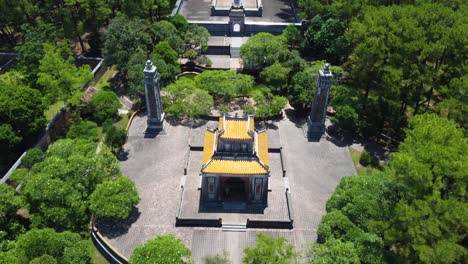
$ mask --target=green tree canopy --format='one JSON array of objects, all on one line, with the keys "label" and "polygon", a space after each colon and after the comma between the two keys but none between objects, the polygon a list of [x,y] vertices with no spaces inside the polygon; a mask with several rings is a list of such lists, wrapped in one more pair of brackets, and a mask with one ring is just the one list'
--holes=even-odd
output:
[{"label": "green tree canopy", "polygon": [[[78,234],[67,231],[66,232],[58,233],[51,229],[33,229],[21,235],[17,240],[15,249],[20,259],[23,259],[27,261],[42,257],[45,255],[49,255],[49,257],[43,257],[47,258],[53,257],[58,263],[64,263],[64,257],[71,254],[68,252],[78,245],[83,245],[83,242]],[[78,263],[90,263],[89,253],[86,251],[79,253],[86,257],[80,259],[86,261]],[[43,262],[35,262],[39,264]],[[68,256],[66,259],[70,259]]]},{"label": "green tree canopy", "polygon": [[260,74],[260,76],[267,86],[274,88],[274,91],[281,91],[281,90],[286,88],[288,83],[288,78],[290,71],[290,69],[281,65],[279,62],[275,62],[275,63],[269,66],[264,68]]},{"label": "green tree canopy", "polygon": [[240,74],[233,71],[228,71],[214,70],[212,71],[206,71],[196,76],[195,79],[196,87],[200,89],[207,90],[211,95],[215,96],[222,97],[227,100],[234,97],[240,96],[244,96],[250,93],[252,89],[254,84],[254,80],[252,76],[243,74]]},{"label": "green tree canopy", "polygon": [[208,114],[213,106],[213,99],[207,91],[196,88],[196,84],[193,80],[186,78],[181,78],[174,83],[169,85],[163,90],[166,94],[163,98],[163,103],[164,103],[166,112],[181,117],[194,117]]},{"label": "green tree canopy", "polygon": [[71,125],[67,133],[67,138],[76,139],[83,139],[92,141],[96,141],[98,140],[97,135],[97,124],[91,121],[83,120],[75,122]]},{"label": "green tree canopy", "polygon": [[186,260],[190,259],[191,254],[190,250],[178,239],[171,235],[166,235],[162,236],[158,236],[137,247],[132,254],[129,261],[130,264],[150,263],[159,264],[180,264],[183,259]]},{"label": "green tree canopy", "polygon": [[466,173],[468,169],[468,141],[463,132],[454,122],[431,114],[425,114],[413,118],[410,122],[406,138],[399,148],[399,152],[392,155],[390,166],[394,173],[394,179],[401,192],[402,198],[398,203],[388,223],[382,223],[383,227],[387,227],[384,232],[384,241],[394,254],[405,259],[413,259],[425,263],[432,263],[436,260],[440,263],[452,263],[462,261],[466,256],[466,249],[463,244],[467,231],[466,219],[468,219],[466,207]]},{"label": "green tree canopy", "polygon": [[43,92],[51,103],[55,102],[58,99],[67,99],[80,89],[86,82],[91,80],[93,76],[90,69],[89,65],[80,66],[79,68],[74,65],[74,58],[71,56],[65,59],[62,55],[63,50],[57,48],[50,44],[44,44],[44,49],[45,55],[39,62],[39,71],[37,75],[38,77],[37,83],[42,87]]},{"label": "green tree canopy", "polygon": [[126,177],[120,177],[115,180],[106,181],[101,184],[98,184],[95,190],[91,195],[89,199],[90,203],[90,210],[94,212],[97,217],[101,217],[117,219],[127,219],[133,208],[139,201],[139,197],[134,183]]},{"label": "green tree canopy", "polygon": [[139,48],[144,51],[148,51],[151,44],[151,38],[147,31],[147,27],[144,21],[137,19],[128,19],[121,16],[113,19],[103,36],[103,55],[108,66],[109,65],[116,65],[122,70],[126,71],[129,60],[135,50]]},{"label": "green tree canopy", "polygon": [[288,264],[293,262],[295,255],[293,246],[289,243],[287,239],[283,237],[276,238],[259,233],[256,240],[256,246],[252,248],[248,247],[244,249],[244,254],[243,263],[248,264]]},{"label": "green tree canopy", "polygon": [[94,95],[91,99],[91,103],[90,103],[93,113],[93,118],[98,124],[102,124],[105,120],[114,118],[117,114],[118,110],[121,106],[119,99],[115,93],[111,91],[100,91]]},{"label": "green tree canopy", "polygon": [[252,37],[245,43],[241,47],[240,52],[243,62],[245,69],[260,69],[264,67],[272,64],[276,61],[279,60],[280,56],[284,56],[285,53],[288,53],[287,41],[284,36],[274,36],[269,33],[262,32],[257,34]]},{"label": "green tree canopy", "polygon": [[343,242],[340,240],[332,239],[323,244],[313,244],[312,257],[310,264],[319,264],[336,263],[353,264],[357,264],[361,263],[358,253],[355,248],[353,243],[349,242]]}]

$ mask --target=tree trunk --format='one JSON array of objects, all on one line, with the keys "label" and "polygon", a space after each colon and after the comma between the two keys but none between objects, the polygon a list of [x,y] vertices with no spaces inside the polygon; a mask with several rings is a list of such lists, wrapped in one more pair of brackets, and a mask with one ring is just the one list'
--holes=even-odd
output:
[{"label": "tree trunk", "polygon": [[363,110],[366,110],[367,106],[368,96],[369,98],[370,86],[370,79],[368,79],[365,90],[365,94],[364,101]]},{"label": "tree trunk", "polygon": [[425,108],[427,112],[428,109],[432,98],[433,92],[433,86],[431,86],[431,88],[428,93],[427,100],[425,106],[426,106]]},{"label": "tree trunk", "polygon": [[84,54],[85,52],[85,48],[84,43],[80,35],[80,33],[77,33],[77,35],[80,45],[82,51],[81,54]]},{"label": "tree trunk", "polygon": [[419,99],[416,103],[413,115],[415,116],[415,114],[416,116],[419,110],[420,105],[420,101]]}]

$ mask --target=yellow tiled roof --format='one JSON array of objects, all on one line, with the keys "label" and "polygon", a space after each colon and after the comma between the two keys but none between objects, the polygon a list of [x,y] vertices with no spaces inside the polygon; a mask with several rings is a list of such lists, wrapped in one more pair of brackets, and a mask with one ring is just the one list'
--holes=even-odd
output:
[{"label": "yellow tiled roof", "polygon": [[209,130],[206,130],[205,133],[204,145],[203,152],[202,165],[206,164],[211,158],[213,155],[214,149],[213,151],[215,139],[215,133]]},{"label": "yellow tiled roof", "polygon": [[253,133],[254,129],[254,122],[253,118],[250,118],[249,123],[248,120],[238,120],[228,119],[224,120],[225,117],[220,117],[218,126],[218,130],[220,131],[224,129],[224,134],[223,132],[220,136],[221,138],[232,139],[252,139],[252,137],[248,132],[248,130],[252,131]]},{"label": "yellow tiled roof", "polygon": [[267,174],[268,172],[260,163],[255,160],[230,160],[214,159],[203,169],[203,173],[224,174],[238,174],[242,175],[257,174]]},{"label": "yellow tiled roof", "polygon": [[250,124],[250,130],[253,132],[255,130],[254,123],[254,119],[252,115],[249,120],[250,122],[249,126]]},{"label": "yellow tiled roof", "polygon": [[258,149],[258,158],[262,161],[264,165],[269,166],[268,146],[268,138],[267,133],[268,132],[265,131],[257,133]]}]

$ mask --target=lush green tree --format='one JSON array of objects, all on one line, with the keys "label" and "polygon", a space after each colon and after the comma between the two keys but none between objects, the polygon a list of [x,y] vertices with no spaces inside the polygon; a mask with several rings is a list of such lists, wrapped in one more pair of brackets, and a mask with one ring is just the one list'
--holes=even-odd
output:
[{"label": "lush green tree", "polygon": [[283,34],[283,36],[287,39],[287,43],[292,46],[297,46],[300,41],[301,36],[300,32],[294,24],[290,24],[284,29]]},{"label": "lush green tree", "polygon": [[89,242],[86,240],[82,240],[78,242],[65,248],[64,250],[62,259],[63,263],[91,263],[91,258],[89,252]]},{"label": "lush green tree", "polygon": [[69,129],[67,133],[67,138],[76,139],[83,139],[92,141],[96,141],[98,140],[97,133],[98,128],[96,123],[95,123],[91,121],[84,120],[80,120],[72,124]]},{"label": "lush green tree", "polygon": [[1,240],[0,245],[4,242],[15,239],[17,235],[24,231],[24,227],[19,223],[19,217],[16,213],[17,211],[23,204],[21,197],[17,195],[14,189],[5,183],[1,183],[0,186],[0,236]]},{"label": "lush green tree", "polygon": [[21,137],[17,136],[9,124],[2,124],[0,127],[0,148],[4,151],[0,155],[0,171],[3,171],[7,169],[8,165],[14,162],[15,158],[17,158],[17,152],[18,146],[21,141]]},{"label": "lush green tree", "polygon": [[178,60],[178,54],[171,46],[168,41],[161,41],[156,45],[152,54],[151,53],[151,58],[157,68],[158,72],[160,75],[161,85],[164,86],[174,81],[176,75],[181,72]]},{"label": "lush green tree", "polygon": [[124,145],[127,139],[127,132],[125,129],[114,127],[116,126],[111,126],[105,133],[105,137],[104,141],[107,146],[114,148],[112,149],[120,148]]},{"label": "lush green tree", "polygon": [[355,248],[353,242],[343,242],[338,239],[332,239],[323,244],[317,243],[313,245],[311,252],[311,259],[309,263],[317,264],[336,263],[357,264],[361,263],[358,253]]},{"label": "lush green tree", "polygon": [[107,65],[116,65],[121,69],[125,71],[127,70],[127,66],[130,59],[135,50],[139,48],[146,52],[148,51],[151,44],[151,38],[147,32],[147,27],[143,21],[138,19],[128,19],[121,16],[113,19],[103,36],[103,55]]},{"label": "lush green tree", "polygon": [[16,187],[28,178],[29,174],[29,170],[26,168],[18,168],[16,169],[15,169],[8,180],[8,183],[12,185],[14,187]]},{"label": "lush green tree", "polygon": [[192,49],[196,50],[200,53],[201,52],[205,52],[208,47],[208,40],[210,36],[210,34],[206,28],[195,24],[190,24],[185,34],[184,38],[185,50],[189,50]]},{"label": "lush green tree", "polygon": [[255,116],[261,118],[272,117],[278,115],[285,107],[287,103],[287,98],[279,96],[274,96],[270,93],[265,94],[261,92],[255,91],[253,95],[253,98],[255,102]]},{"label": "lush green tree", "polygon": [[171,17],[170,21],[176,28],[179,32],[186,32],[189,26],[188,22],[185,18],[185,17],[179,14],[174,15],[176,16]]},{"label": "lush green tree", "polygon": [[[51,227],[59,231],[70,230],[81,230],[85,226],[87,221],[86,211],[86,207],[83,202],[83,198],[79,191],[74,189],[72,183],[55,178],[41,172],[41,174],[32,175],[23,189],[23,193],[29,206],[31,216],[30,217],[31,225],[38,228]],[[59,166],[65,166],[62,162]]]},{"label": "lush green tree", "polygon": [[30,169],[33,165],[37,163],[42,161],[44,158],[44,153],[41,149],[37,148],[32,148],[26,152],[26,155],[22,158],[21,163],[26,167]]},{"label": "lush green tree", "polygon": [[244,249],[244,254],[243,263],[248,264],[283,264],[292,263],[295,257],[294,248],[288,241],[286,238],[282,237],[276,238],[259,233],[256,240],[256,246],[252,248],[248,247]]},{"label": "lush green tree", "polygon": [[139,263],[170,264],[180,264],[182,260],[187,260],[190,258],[191,254],[190,250],[178,239],[171,235],[166,235],[162,236],[158,236],[154,239],[150,240],[143,244],[137,247],[132,254],[130,258],[129,263],[134,264]]},{"label": "lush green tree", "polygon": [[408,112],[409,106],[414,114],[428,110],[440,101],[458,94],[454,91],[460,90],[460,81],[465,73],[464,66],[455,67],[451,65],[463,65],[464,59],[459,55],[464,53],[467,41],[459,33],[466,29],[466,18],[461,11],[454,10],[439,4],[424,4],[413,6],[393,6],[377,8],[367,8],[362,15],[362,19],[352,22],[347,32],[347,36],[354,47],[347,68],[353,84],[363,94],[361,103],[363,111],[359,115],[372,126],[380,128],[384,123],[396,130],[403,124],[402,120]]},{"label": "lush green tree", "polygon": [[57,264],[57,260],[52,256],[45,254],[43,255],[35,258],[30,261],[29,264]]},{"label": "lush green tree", "polygon": [[[16,246],[15,250],[20,258],[26,261],[46,255],[48,255],[57,260],[57,263],[78,263],[76,262],[63,262],[65,254],[77,245],[83,245],[83,242],[78,234],[66,231],[67,232],[58,233],[51,229],[33,229],[21,235],[17,240]],[[82,258],[82,260],[88,260],[88,262],[78,262],[81,263],[89,263],[89,253],[86,251],[79,253],[83,255],[88,255],[88,258]],[[76,259],[70,258],[74,260],[80,260],[76,258]],[[68,253],[68,255],[74,255],[69,253]]]},{"label": "lush green tree", "polygon": [[195,82],[193,80],[185,78],[181,78],[174,83],[167,86],[164,90],[166,94],[163,99],[163,104],[164,102],[166,112],[181,117],[194,117],[208,114],[213,106],[213,99],[207,91],[196,88]]},{"label": "lush green tree", "polygon": [[245,43],[241,47],[240,52],[244,67],[247,69],[260,69],[264,67],[272,64],[280,58],[280,56],[284,56],[285,53],[288,53],[287,41],[284,36],[274,36],[269,33],[262,32],[257,34],[252,37]]},{"label": "lush green tree", "polygon": [[269,66],[264,68],[260,74],[260,76],[265,83],[266,84],[270,87],[274,88],[274,91],[280,91],[286,88],[288,84],[288,78],[290,71],[290,69],[281,65],[279,62],[275,62],[275,63]]},{"label": "lush green tree", "polygon": [[[127,68],[127,81],[129,88],[129,94],[137,98],[143,98],[145,93],[144,88],[144,74],[143,69],[144,69],[147,57],[145,53],[142,49],[138,48],[131,56],[128,63]],[[158,71],[159,73],[159,68]]]},{"label": "lush green tree", "polygon": [[36,90],[21,85],[17,86],[4,85],[3,83],[0,83],[0,124],[7,124],[12,128],[2,127],[3,134],[13,142],[17,141],[9,132],[14,131],[15,135],[26,143],[34,142],[38,133],[45,127],[46,122],[44,114],[46,107],[42,100],[41,94]]},{"label": "lush green tree", "polygon": [[291,82],[289,86],[289,90],[288,94],[289,104],[295,109],[297,113],[305,113],[312,103],[312,98],[314,98],[315,86],[316,81],[312,73],[312,69],[306,69],[306,70],[296,73],[292,78]]},{"label": "lush green tree", "polygon": [[111,91],[100,91],[93,96],[90,103],[92,110],[94,119],[98,124],[102,124],[105,120],[114,118],[117,114],[118,110],[121,106],[119,99],[115,93]]},{"label": "lush green tree", "polygon": [[153,43],[156,44],[162,41],[167,41],[170,45],[178,54],[182,54],[184,51],[184,43],[183,36],[181,33],[186,31],[177,32],[178,30],[175,25],[175,24],[164,20],[153,24],[151,29],[151,33],[153,37]]},{"label": "lush green tree", "polygon": [[220,71],[215,70],[211,71],[206,71],[196,76],[195,79],[196,86],[200,89],[206,90],[214,96],[223,97],[226,101],[233,97],[242,96],[249,94],[252,89],[254,84],[254,80],[252,76],[243,74],[239,74],[233,71]]},{"label": "lush green tree", "polygon": [[62,139],[49,146],[45,160],[34,165],[28,180],[22,191],[28,205],[32,227],[52,227],[57,230],[71,230],[82,231],[88,223],[89,217],[87,211],[89,195],[95,191],[97,185],[105,181],[119,178],[121,174],[118,161],[108,148],[104,147],[96,154],[97,143],[80,139]]},{"label": "lush green tree", "polygon": [[9,250],[11,251],[2,252],[4,251],[0,252],[0,263],[16,264],[20,264],[21,263],[17,257],[16,256],[13,250]]},{"label": "lush green tree", "polygon": [[377,230],[384,230],[383,234],[385,243],[392,252],[403,259],[417,261],[423,263],[447,263],[462,262],[466,255],[466,250],[464,246],[467,230],[466,220],[468,216],[466,209],[466,171],[468,171],[468,157],[467,153],[468,143],[463,131],[454,122],[434,115],[425,114],[413,118],[410,122],[405,141],[400,144],[399,151],[393,154],[389,165],[394,172],[394,179],[400,190],[402,198],[397,204],[388,222],[381,222],[382,226]]},{"label": "lush green tree", "polygon": [[54,25],[46,23],[42,21],[38,21],[37,23],[31,25],[27,24],[23,25],[21,30],[23,33],[23,42],[16,46],[16,49],[19,54],[18,59],[18,63],[30,81],[31,85],[34,85],[37,80],[37,76],[39,65],[39,61],[43,58],[45,53],[44,48],[44,44],[56,44],[61,36],[62,37],[61,31],[57,29]]},{"label": "lush green tree", "polygon": [[99,184],[89,198],[90,204],[90,210],[94,212],[97,217],[101,217],[117,219],[127,219],[133,208],[139,201],[139,197],[134,183],[126,177],[120,177],[112,181],[106,181],[101,184]]},{"label": "lush green tree", "polygon": [[74,65],[74,60],[72,56],[68,56],[65,60],[62,54],[62,50],[58,49],[50,44],[44,44],[44,49],[45,55],[39,62],[39,71],[37,75],[38,77],[37,83],[42,87],[43,92],[50,102],[54,102],[58,99],[67,99],[80,89],[86,82],[91,80],[93,76],[90,69],[89,65],[80,66],[79,68]]},{"label": "lush green tree", "polygon": [[305,51],[310,54],[315,58],[324,59],[334,64],[341,64],[347,57],[349,53],[349,44],[344,34],[347,27],[347,23],[338,19],[331,17],[323,17],[318,15],[313,18],[305,34],[304,39],[305,40],[304,45]]}]

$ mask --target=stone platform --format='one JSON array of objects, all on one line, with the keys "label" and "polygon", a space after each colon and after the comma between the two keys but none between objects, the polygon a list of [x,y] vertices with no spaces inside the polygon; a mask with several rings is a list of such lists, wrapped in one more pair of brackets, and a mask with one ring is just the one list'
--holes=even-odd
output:
[{"label": "stone platform", "polygon": [[280,153],[269,153],[271,174],[269,180],[268,202],[266,207],[255,205],[244,205],[239,202],[214,208],[205,206],[201,203],[200,194],[201,176],[199,175],[201,167],[202,151],[191,151],[188,172],[185,181],[183,198],[181,204],[180,217],[200,219],[201,222],[205,219],[221,219],[222,223],[243,223],[247,224],[247,221],[262,221],[265,227],[270,227],[267,222],[286,222],[290,221],[287,197],[286,192],[285,179],[282,175],[282,171],[280,157]]}]

